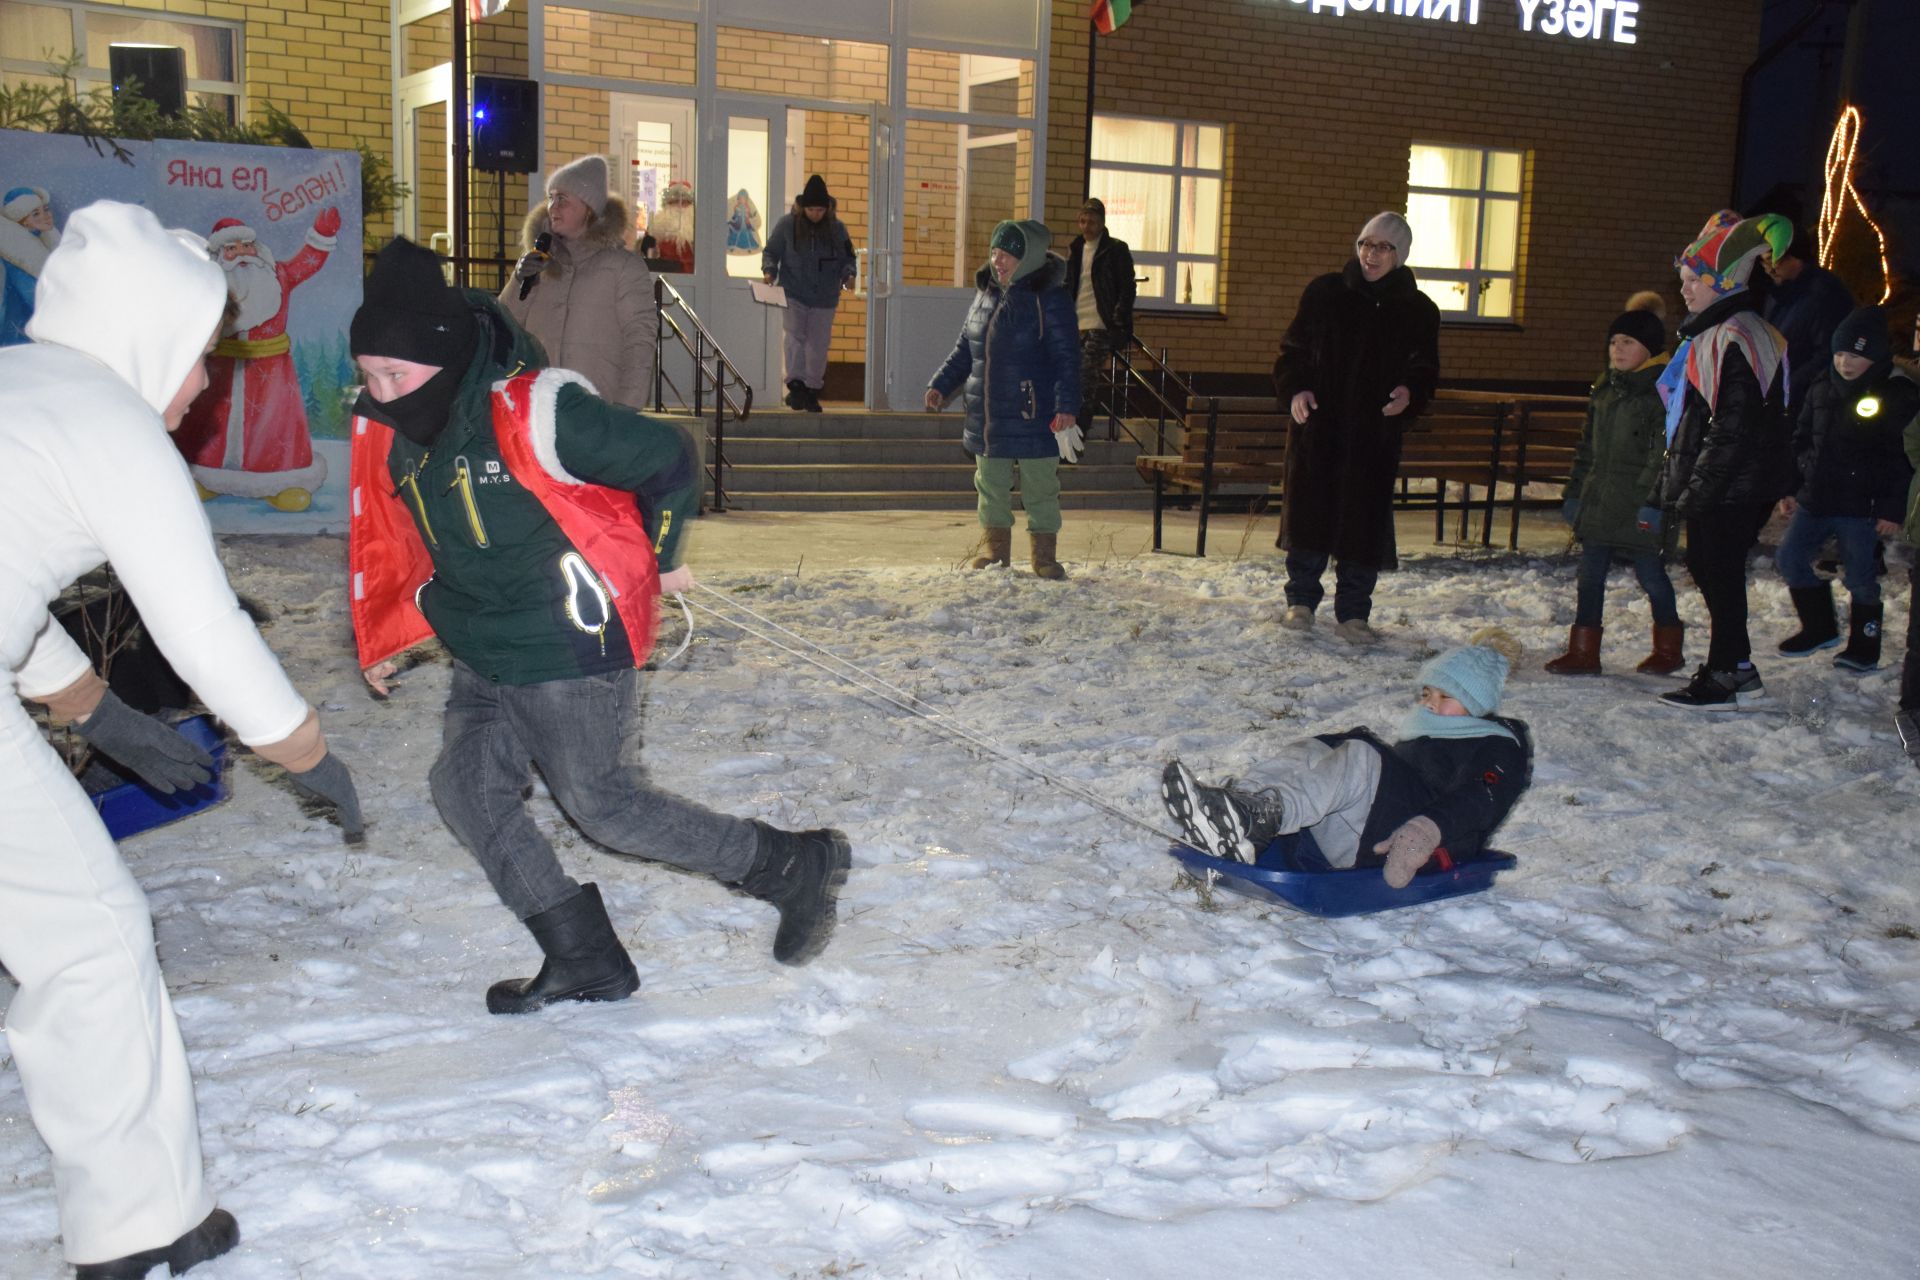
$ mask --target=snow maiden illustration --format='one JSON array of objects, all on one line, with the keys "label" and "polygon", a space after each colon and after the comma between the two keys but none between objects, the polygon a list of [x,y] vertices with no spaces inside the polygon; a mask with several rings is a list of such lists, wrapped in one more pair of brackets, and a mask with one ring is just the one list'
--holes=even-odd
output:
[{"label": "snow maiden illustration", "polygon": [[743,187],[734,195],[727,225],[727,252],[736,256],[760,253],[763,247],[761,214],[747,192]]}]

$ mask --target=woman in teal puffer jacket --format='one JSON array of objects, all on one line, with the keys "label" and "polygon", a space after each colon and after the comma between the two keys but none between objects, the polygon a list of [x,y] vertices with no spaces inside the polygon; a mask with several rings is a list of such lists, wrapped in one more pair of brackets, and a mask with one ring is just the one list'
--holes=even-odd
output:
[{"label": "woman in teal puffer jacket", "polygon": [[1060,518],[1058,469],[1061,461],[1077,460],[1083,437],[1076,421],[1081,401],[1079,336],[1073,300],[1064,286],[1065,264],[1047,253],[1052,235],[1040,221],[999,223],[991,239],[991,259],[977,274],[977,292],[953,350],[929,385],[925,406],[936,413],[964,384],[965,448],[975,456],[979,519],[986,532],[987,551],[971,562],[972,569],[1011,563],[1012,482],[1017,465],[1032,544],[1032,568],[1037,577],[1065,578],[1056,554]]},{"label": "woman in teal puffer jacket", "polygon": [[1657,495],[1665,452],[1665,409],[1656,385],[1667,364],[1667,331],[1659,316],[1644,305],[1660,306],[1657,294],[1641,294],[1609,327],[1609,367],[1593,385],[1588,417],[1563,503],[1563,515],[1583,545],[1577,580],[1576,613],[1565,653],[1544,665],[1549,673],[1564,675],[1599,674],[1606,577],[1616,557],[1629,559],[1654,613],[1652,652],[1635,668],[1644,673],[1667,675],[1682,669],[1684,628],[1678,614],[1675,591],[1661,557],[1667,544]]}]

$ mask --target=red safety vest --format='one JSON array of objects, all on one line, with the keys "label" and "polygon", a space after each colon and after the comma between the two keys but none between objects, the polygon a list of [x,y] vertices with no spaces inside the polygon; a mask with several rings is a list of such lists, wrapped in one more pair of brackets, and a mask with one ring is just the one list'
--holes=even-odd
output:
[{"label": "red safety vest", "polygon": [[[541,459],[542,445],[554,468],[555,402],[562,385],[590,385],[569,370],[545,369],[518,374],[493,386],[491,398],[495,443],[513,479],[536,497],[604,586],[627,632],[635,666],[643,665],[651,653],[657,626],[658,570],[653,546],[633,494],[556,473]],[[368,669],[429,638],[434,633],[416,603],[418,590],[433,576],[433,562],[408,509],[391,485],[388,460],[395,432],[386,425],[358,415],[353,420],[350,469],[349,600],[360,665]]]}]

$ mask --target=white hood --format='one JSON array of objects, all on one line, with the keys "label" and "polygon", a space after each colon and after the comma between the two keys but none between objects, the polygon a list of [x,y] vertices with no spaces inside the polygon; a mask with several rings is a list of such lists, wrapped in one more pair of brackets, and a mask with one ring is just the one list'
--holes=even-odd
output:
[{"label": "white hood", "polygon": [[105,365],[132,386],[150,407],[161,413],[182,386],[221,317],[227,296],[224,274],[210,258],[204,240],[190,232],[163,228],[149,209],[102,200],[77,211],[67,220],[59,247],[49,255],[37,285],[34,314],[25,329],[29,339],[74,349]]}]

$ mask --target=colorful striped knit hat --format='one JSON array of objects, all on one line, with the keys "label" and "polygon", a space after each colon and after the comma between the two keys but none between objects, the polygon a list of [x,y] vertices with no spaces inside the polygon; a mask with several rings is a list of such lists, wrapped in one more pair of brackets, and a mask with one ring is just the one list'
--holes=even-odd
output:
[{"label": "colorful striped knit hat", "polygon": [[1791,221],[1775,213],[1748,219],[1728,208],[1713,214],[1689,248],[1673,262],[1676,268],[1691,268],[1717,295],[1726,296],[1746,288],[1753,266],[1763,252],[1776,257],[1785,255],[1792,243],[1795,230]]}]

